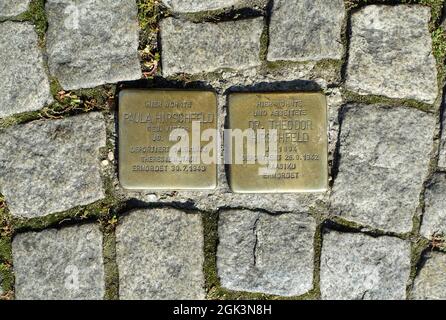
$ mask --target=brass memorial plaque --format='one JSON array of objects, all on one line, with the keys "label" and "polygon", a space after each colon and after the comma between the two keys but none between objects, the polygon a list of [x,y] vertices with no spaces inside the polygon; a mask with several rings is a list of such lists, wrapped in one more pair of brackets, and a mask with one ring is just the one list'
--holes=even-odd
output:
[{"label": "brass memorial plaque", "polygon": [[[229,181],[232,191],[239,193],[276,193],[299,192],[314,192],[325,191],[328,186],[328,144],[327,121],[327,105],[325,96],[321,93],[236,93],[229,96],[229,111],[228,126],[232,135],[236,135],[237,130],[244,132],[243,149],[237,148],[236,137],[225,134],[226,141],[225,145],[231,144],[231,149],[226,156],[232,157],[229,169]],[[243,152],[242,162],[235,160]],[[250,143],[256,147],[247,152]],[[256,141],[250,142],[254,136],[252,132],[255,132]]]},{"label": "brass memorial plaque", "polygon": [[[200,136],[206,130],[217,131],[217,103],[215,93],[206,91],[152,90],[143,90],[133,89],[120,91],[119,100],[119,176],[121,185],[126,189],[169,190],[189,190],[212,189],[217,186],[217,174],[216,163],[203,162],[200,155],[204,149],[209,150],[216,146],[217,142],[208,137],[207,141],[202,141]],[[186,159],[180,152],[179,160],[172,161],[170,154],[172,147],[182,139],[173,140],[171,135],[174,130],[178,130],[189,136],[182,136],[185,140],[188,153],[190,158]]]}]

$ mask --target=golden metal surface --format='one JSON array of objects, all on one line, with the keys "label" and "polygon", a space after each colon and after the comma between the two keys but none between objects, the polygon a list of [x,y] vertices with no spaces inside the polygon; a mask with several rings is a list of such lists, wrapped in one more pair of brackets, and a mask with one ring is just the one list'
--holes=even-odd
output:
[{"label": "golden metal surface", "polygon": [[[213,92],[203,91],[155,90],[144,90],[132,89],[120,91],[119,100],[119,176],[121,185],[126,189],[167,190],[189,190],[212,189],[217,186],[217,173],[216,164],[176,164],[172,163],[169,157],[169,150],[176,142],[169,141],[169,135],[174,128],[184,128],[190,135],[192,128],[192,121],[199,121],[201,130],[217,129],[217,107],[216,96]],[[209,142],[204,143],[200,142],[200,149]]]},{"label": "golden metal surface", "polygon": [[[315,192],[325,191],[328,186],[328,141],[327,118],[327,105],[325,96],[321,93],[236,93],[229,96],[229,104],[228,127],[232,129],[266,129],[277,129],[277,149],[278,153],[276,171],[272,174],[259,174],[260,163],[255,159],[256,164],[250,164],[246,162],[242,164],[233,164],[229,166],[229,181],[232,191],[239,193],[270,193]],[[235,147],[232,147],[232,153],[233,163],[236,153]],[[246,140],[242,151],[246,156],[247,144]]]}]

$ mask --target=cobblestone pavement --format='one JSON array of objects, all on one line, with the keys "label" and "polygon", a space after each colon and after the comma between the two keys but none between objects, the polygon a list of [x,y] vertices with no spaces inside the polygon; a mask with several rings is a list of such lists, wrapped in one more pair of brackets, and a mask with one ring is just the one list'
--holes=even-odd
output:
[{"label": "cobblestone pavement", "polygon": [[[446,120],[443,96],[446,72],[445,0],[386,1],[340,0],[220,0],[216,1],[168,0],[0,0],[0,215],[0,296],[4,299],[238,299],[280,298],[305,299],[446,299]],[[322,193],[300,194],[237,194],[230,192],[224,166],[219,166],[217,190],[190,192],[138,192],[121,189],[117,176],[117,94],[124,88],[211,88],[217,92],[220,129],[224,129],[228,93],[256,91],[324,91],[329,105],[329,191]]]}]

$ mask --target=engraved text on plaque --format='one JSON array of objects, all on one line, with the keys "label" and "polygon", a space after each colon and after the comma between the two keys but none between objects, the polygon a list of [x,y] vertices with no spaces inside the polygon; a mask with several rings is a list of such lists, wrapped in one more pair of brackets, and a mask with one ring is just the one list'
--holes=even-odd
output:
[{"label": "engraved text on plaque", "polygon": [[[201,133],[208,129],[216,131],[217,127],[217,113],[216,97],[213,92],[203,91],[155,90],[133,90],[121,90],[119,100],[119,174],[121,186],[128,189],[169,190],[189,190],[212,189],[216,187],[217,180],[216,163],[204,163],[198,158],[191,159],[195,156],[200,157],[203,147],[216,142],[211,139],[204,142],[200,140]],[[176,130],[181,130],[188,135],[188,154],[192,156],[190,160],[178,162],[173,162],[169,154],[172,148],[178,141],[172,139],[171,135]]]},{"label": "engraved text on plaque", "polygon": [[[328,145],[327,130],[327,108],[325,96],[321,93],[236,93],[229,96],[229,111],[228,126],[231,132],[238,129],[244,133],[243,148],[237,148],[235,138],[228,135],[224,137],[232,142],[231,152],[232,163],[229,167],[229,182],[233,191],[241,193],[308,192],[319,192],[327,189],[328,181],[327,149]],[[258,139],[252,146],[252,150],[257,149],[253,156],[249,157],[248,146],[249,140]],[[233,160],[242,152],[244,157],[242,163]],[[260,136],[264,137],[263,147],[261,141]],[[264,151],[265,157],[259,151]],[[228,147],[228,141],[224,143]]]}]

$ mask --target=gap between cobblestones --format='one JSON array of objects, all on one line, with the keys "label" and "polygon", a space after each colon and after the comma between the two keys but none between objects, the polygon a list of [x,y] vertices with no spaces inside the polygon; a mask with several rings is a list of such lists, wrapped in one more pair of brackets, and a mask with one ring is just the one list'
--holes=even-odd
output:
[{"label": "gap between cobblestones", "polygon": [[[96,203],[40,218],[28,219],[15,218],[10,215],[4,200],[0,194],[0,273],[3,278],[4,298],[13,298],[14,280],[12,265],[11,241],[16,233],[33,230],[41,230],[51,227],[61,228],[68,225],[98,221],[104,234],[103,247],[106,281],[106,299],[117,299],[119,291],[118,274],[116,258],[115,228],[119,217],[137,208],[177,208],[187,212],[202,213],[205,242],[204,246],[205,256],[204,269],[208,298],[231,299],[243,298],[252,299],[277,299],[282,297],[253,293],[233,292],[220,287],[216,265],[216,253],[218,242],[217,224],[219,212],[228,209],[246,209],[244,208],[221,208],[216,212],[201,212],[191,203],[182,204],[172,203],[149,205],[132,200],[122,201],[116,196],[111,180],[107,175],[102,175],[107,197]],[[420,196],[419,213],[414,215],[412,232],[405,234],[391,233],[350,222],[341,218],[326,215],[326,203],[320,204],[311,210],[310,215],[316,218],[317,225],[314,243],[315,252],[314,263],[315,269],[313,279],[314,288],[306,294],[290,299],[311,299],[320,298],[320,257],[323,239],[323,229],[327,228],[347,232],[360,232],[376,237],[387,235],[410,241],[412,246],[411,261],[411,273],[407,288],[409,298],[414,280],[422,263],[422,256],[427,250],[446,251],[446,250],[431,247],[429,239],[422,238],[419,233],[424,211],[424,191],[437,170],[441,112],[440,107],[442,97],[441,93],[434,105],[430,105],[410,100],[391,99],[379,96],[360,96],[351,92],[343,91],[344,104],[351,102],[373,104],[406,106],[416,108],[436,115],[438,123],[429,169],[429,173]],[[54,119],[94,111],[100,111],[108,113],[113,103],[108,103],[117,87],[113,85],[106,85],[92,89],[77,90],[61,100],[57,99],[59,92],[63,91],[57,81],[52,79],[51,83],[52,95],[56,98],[56,102],[40,111],[20,114],[0,120],[0,130],[13,125],[21,124],[39,119]],[[439,85],[442,93],[445,77],[446,38],[439,30],[440,16],[443,4],[443,0],[426,0],[388,1],[346,0],[347,12],[342,40],[345,48],[344,56],[341,61],[319,61],[314,68],[316,78],[319,71],[331,67],[338,71],[339,78],[328,84],[333,87],[342,87],[348,55],[348,44],[350,33],[349,21],[352,13],[364,5],[375,4],[390,4],[395,5],[404,3],[429,5],[432,9],[432,20],[430,26],[433,39],[439,73]],[[268,32],[272,1],[269,1],[267,8],[263,10],[240,9],[211,11],[197,14],[184,14],[180,17],[197,22],[243,19],[264,15],[265,25],[262,37],[261,57],[263,64],[261,69],[267,72],[304,63],[284,62],[270,63],[265,60],[269,41]],[[46,17],[44,7],[44,0],[32,0],[29,11],[8,21],[29,21],[33,23],[39,36],[41,48],[45,48]],[[195,79],[204,83],[219,76],[222,72],[216,72],[191,76],[181,75],[172,77],[169,82],[185,87]],[[114,148],[108,144],[101,154],[101,160]],[[259,209],[254,211],[272,214],[283,214],[289,212],[275,212]],[[340,154],[336,154],[333,169],[334,178]],[[157,77],[153,81],[159,85],[164,81]],[[174,14],[165,9],[163,16],[169,16]],[[342,124],[342,109],[338,116]],[[140,86],[145,81],[138,81],[135,85]],[[107,132],[107,144],[110,139],[110,132]],[[160,16],[157,10],[156,21]],[[92,104],[92,100],[96,100],[96,105]],[[48,70],[46,62],[44,67]]]}]

